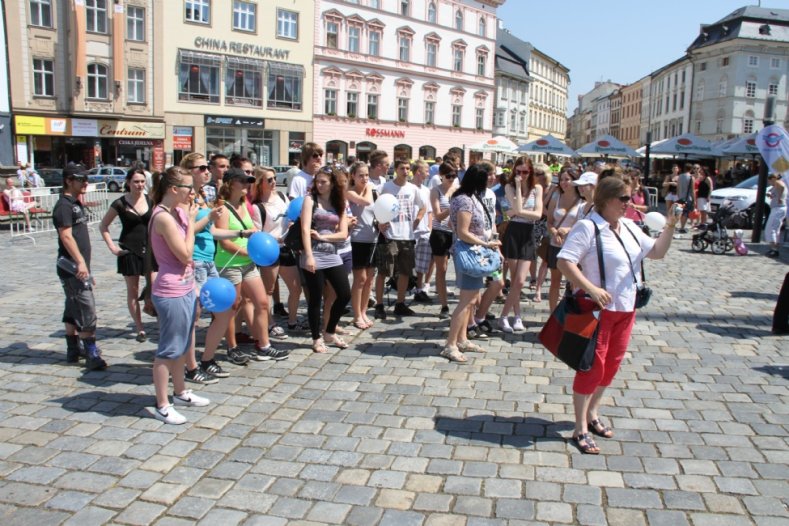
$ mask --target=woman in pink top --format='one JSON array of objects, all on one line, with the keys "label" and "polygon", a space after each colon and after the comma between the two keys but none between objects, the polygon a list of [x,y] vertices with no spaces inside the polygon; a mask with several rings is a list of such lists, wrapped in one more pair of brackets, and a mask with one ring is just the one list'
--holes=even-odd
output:
[{"label": "woman in pink top", "polygon": [[197,208],[193,203],[194,191],[191,173],[178,167],[171,167],[164,173],[154,191],[155,208],[150,223],[150,245],[160,269],[152,286],[152,300],[158,312],[159,333],[158,346],[153,367],[153,376],[157,406],[154,412],[156,418],[168,424],[183,424],[187,420],[169,403],[168,390],[168,380],[171,375],[174,387],[173,404],[184,406],[204,406],[209,404],[209,400],[198,396],[185,388],[184,373],[184,357],[194,337],[194,327],[197,301],[195,289],[193,253],[194,245],[194,225]]}]

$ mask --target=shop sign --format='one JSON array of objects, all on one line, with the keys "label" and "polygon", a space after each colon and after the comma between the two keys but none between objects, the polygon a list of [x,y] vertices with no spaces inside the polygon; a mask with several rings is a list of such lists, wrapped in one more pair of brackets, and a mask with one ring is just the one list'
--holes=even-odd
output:
[{"label": "shop sign", "polygon": [[401,130],[380,129],[376,128],[366,128],[365,131],[366,136],[371,137],[378,137],[401,138],[405,138],[405,131]]},{"label": "shop sign", "polygon": [[199,36],[195,38],[194,44],[197,49],[222,52],[245,56],[249,56],[265,58],[271,58],[279,60],[288,60],[290,51],[285,49],[279,49],[235,41],[230,41]]},{"label": "shop sign", "polygon": [[94,137],[98,135],[98,121],[93,119],[72,119],[71,125],[72,129],[71,136]]},{"label": "shop sign", "polygon": [[173,128],[173,136],[188,137],[193,137],[193,127],[175,126]]},{"label": "shop sign", "polygon": [[135,146],[150,147],[155,145],[159,141],[149,140],[138,140],[140,139],[130,140],[122,139],[118,141],[118,145],[125,146]]},{"label": "shop sign", "polygon": [[207,126],[225,126],[251,128],[264,128],[265,120],[245,117],[221,116],[205,115],[204,120],[204,124]]},{"label": "shop sign", "polygon": [[183,150],[192,151],[192,136],[182,136],[174,135],[172,139],[173,147],[174,150]]},{"label": "shop sign", "polygon": [[68,129],[69,119],[65,118],[47,118],[47,126],[49,134],[54,135],[64,135],[68,133]]},{"label": "shop sign", "polygon": [[163,139],[165,136],[165,123],[159,123],[140,122],[130,121],[114,121],[100,120],[98,123],[98,137],[118,138]]},{"label": "shop sign", "polygon": [[289,146],[289,152],[292,153],[297,153],[301,152],[304,142],[304,140],[291,140]]},{"label": "shop sign", "polygon": [[46,124],[46,117],[24,116],[16,116],[15,121],[16,133],[19,135],[47,135]]},{"label": "shop sign", "polygon": [[163,145],[162,141],[153,141],[156,143],[153,149],[152,156],[151,164],[151,168],[155,171],[160,172],[164,170],[165,164],[165,154]]}]

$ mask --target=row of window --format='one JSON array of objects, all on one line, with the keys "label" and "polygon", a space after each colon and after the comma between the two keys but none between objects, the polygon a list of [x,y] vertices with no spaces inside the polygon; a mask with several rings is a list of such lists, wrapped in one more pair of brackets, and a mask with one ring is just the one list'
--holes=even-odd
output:
[{"label": "row of window", "polygon": [[[437,2],[431,0],[427,5],[426,18],[428,23],[438,24],[438,15]],[[412,17],[412,2],[409,0],[399,0],[398,8],[398,12],[401,16]],[[454,28],[459,31],[465,31],[465,21],[462,9],[456,9],[454,17]],[[487,20],[484,15],[480,15],[478,19],[477,28],[477,35],[485,37],[487,33]],[[375,9],[381,9],[381,0],[366,0],[365,4],[369,7]],[[360,0],[348,0],[350,3],[361,4]]]},{"label": "row of window", "polygon": [[[747,65],[750,67],[758,67],[760,63],[760,57],[755,55],[749,55],[747,59]],[[730,56],[725,56],[717,59],[717,64],[719,68],[724,68],[729,66],[730,62]],[[781,59],[777,57],[770,57],[770,69],[781,69]],[[707,71],[707,62],[701,62],[699,65],[699,71]]]},{"label": "row of window", "polygon": [[[755,98],[757,93],[757,82],[753,80],[750,80],[745,82],[745,98]],[[728,87],[728,80],[724,78],[720,80],[718,87],[718,97],[724,97],[727,95]],[[696,100],[703,100],[705,92],[705,85],[704,81],[700,81],[696,88]],[[778,90],[779,86],[776,80],[768,84],[767,89],[767,95],[778,95]]]},{"label": "row of window", "polygon": [[[333,116],[338,115],[338,89],[324,89],[324,115]],[[346,92],[346,99],[345,116],[352,118],[361,117],[360,108],[359,92]],[[375,120],[379,118],[380,96],[376,94],[367,94],[366,101],[366,118]],[[397,97],[397,120],[401,122],[409,122],[409,115],[410,99],[405,97]],[[435,125],[435,101],[425,101],[424,112],[424,123],[428,125]],[[456,127],[461,127],[463,106],[459,104],[452,104],[451,126]],[[484,108],[475,108],[475,128],[484,129]]]},{"label": "row of window", "polygon": [[[232,4],[233,22],[232,28],[235,30],[253,33],[257,31],[258,16],[257,11],[257,3],[244,0],[233,0]],[[184,20],[188,22],[207,25],[211,24],[211,0],[184,0]],[[298,39],[298,12],[277,8],[277,31],[276,36],[279,38]]]},{"label": "row of window", "polygon": [[[110,94],[109,73],[108,67],[102,64],[92,63],[87,65],[86,90],[87,99],[107,100]],[[46,59],[37,59],[33,58],[33,92],[35,96],[46,97],[55,97],[54,66],[54,61]],[[127,103],[144,104],[146,100],[145,77],[145,69],[129,68],[127,72]],[[121,86],[116,86],[117,90]]]}]

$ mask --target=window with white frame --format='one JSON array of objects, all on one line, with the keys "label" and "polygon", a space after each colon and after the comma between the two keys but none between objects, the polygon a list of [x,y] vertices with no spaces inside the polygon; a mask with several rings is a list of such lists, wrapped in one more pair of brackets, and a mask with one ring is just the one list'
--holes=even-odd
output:
[{"label": "window with white frame", "polygon": [[407,122],[408,120],[409,98],[400,97],[397,99],[398,115],[398,120],[401,122]]},{"label": "window with white frame", "polygon": [[52,11],[51,0],[30,0],[30,23],[35,26],[46,27],[52,27]]},{"label": "window with white frame", "polygon": [[42,59],[33,59],[34,94],[36,96],[41,96],[50,97],[54,96],[54,63],[52,60]]},{"label": "window with white frame", "polygon": [[484,127],[484,108],[476,108],[475,115],[475,128],[478,130],[482,130]]},{"label": "window with white frame", "polygon": [[277,37],[296,40],[298,37],[298,14],[299,13],[277,8]]},{"label": "window with white frame", "polygon": [[410,62],[410,53],[411,37],[405,33],[401,33],[399,37],[399,60],[405,62]]},{"label": "window with white frame", "polygon": [[743,121],[743,133],[745,134],[749,134],[753,133],[754,127],[754,120],[751,118],[745,118]]},{"label": "window with white frame", "polygon": [[435,122],[434,117],[435,103],[431,101],[425,101],[425,124],[433,125]]},{"label": "window with white frame", "polygon": [[350,118],[355,118],[358,114],[358,92],[348,92],[346,95],[346,115]]},{"label": "window with white frame", "polygon": [[480,16],[478,23],[478,32],[479,36],[484,37],[486,36],[486,32],[487,24],[486,18],[484,16]]},{"label": "window with white frame", "polygon": [[380,9],[380,0],[368,0],[369,4],[369,8],[370,7],[374,9]]},{"label": "window with white frame", "polygon": [[521,111],[520,116],[519,130],[522,134],[526,132],[526,113]]},{"label": "window with white frame", "polygon": [[304,71],[302,67],[293,65],[273,62],[268,62],[268,80],[267,85],[268,89],[267,108],[273,108],[295,110],[302,110],[302,100]]},{"label": "window with white frame", "polygon": [[456,11],[455,20],[455,29],[459,31],[463,31],[464,27],[464,20],[463,15],[461,10]]},{"label": "window with white frame", "polygon": [[129,5],[126,9],[126,27],[127,39],[135,41],[145,41],[145,9],[141,7]]},{"label": "window with white frame", "polygon": [[759,58],[758,56],[750,55],[748,58],[748,66],[751,67],[757,67],[759,64]]},{"label": "window with white frame", "polygon": [[437,52],[438,44],[434,41],[428,41],[426,45],[426,65],[432,67],[436,67],[437,59]]},{"label": "window with white frame", "polygon": [[724,57],[723,56],[720,60],[720,67],[725,68],[723,67],[728,67],[730,60],[728,56]]},{"label": "window with white frame", "polygon": [[380,31],[370,31],[368,38],[368,54],[374,56],[380,56],[380,47],[381,35]]},{"label": "window with white frame", "polygon": [[463,68],[464,50],[458,46],[453,49],[453,70],[457,72],[462,72]]},{"label": "window with white frame", "polygon": [[461,127],[462,106],[457,104],[452,105],[452,127]]},{"label": "window with white frame", "polygon": [[696,92],[696,99],[701,101],[704,97],[704,87],[705,87],[703,82],[701,82],[697,85]]},{"label": "window with white frame", "polygon": [[436,3],[432,1],[428,3],[427,14],[427,22],[435,24],[437,20],[437,16]]},{"label": "window with white frame", "polygon": [[477,76],[485,76],[486,64],[486,55],[481,53],[477,55]]},{"label": "window with white frame", "polygon": [[333,89],[324,89],[324,113],[327,115],[336,115],[337,109],[337,90]]},{"label": "window with white frame", "polygon": [[360,50],[360,39],[361,29],[359,26],[351,25],[348,29],[348,51],[355,53],[358,53]]},{"label": "window with white frame", "polygon": [[85,0],[86,20],[86,29],[88,32],[101,33],[107,33],[107,7],[106,0]]},{"label": "window with white frame", "polygon": [[716,120],[716,132],[714,133],[723,133],[723,125],[724,121],[723,117],[718,117]]},{"label": "window with white frame", "polygon": [[240,0],[234,0],[233,7],[233,29],[248,32],[254,32],[256,29],[256,3]]},{"label": "window with white frame", "polygon": [[746,85],[745,96],[748,98],[754,98],[756,95],[756,82],[754,81],[746,81]]},{"label": "window with white frame", "polygon": [[504,111],[502,110],[497,110],[495,114],[495,127],[500,128],[504,127]]},{"label": "window with white frame", "polygon": [[145,103],[145,70],[134,68],[128,68],[127,85],[127,103],[140,104]]},{"label": "window with white frame", "polygon": [[700,134],[701,132],[701,120],[697,120],[695,123],[695,132],[696,134]]},{"label": "window with white frame", "polygon": [[219,93],[221,58],[217,55],[179,51],[179,92],[178,96],[180,101],[211,103],[220,103]]},{"label": "window with white frame", "polygon": [[776,83],[770,83],[768,86],[768,95],[778,95],[778,84]]},{"label": "window with white frame", "polygon": [[509,127],[509,131],[513,132],[517,132],[517,114],[515,110],[512,110],[510,114]]},{"label": "window with white frame", "polygon": [[770,67],[773,69],[779,69],[780,67],[781,62],[780,58],[771,58],[770,63]]},{"label": "window with white frame", "polygon": [[408,0],[400,0],[400,15],[405,16],[410,16],[410,1]]},{"label": "window with white frame", "polygon": [[204,24],[210,24],[210,0],[185,0],[185,21],[190,22]]},{"label": "window with white frame", "polygon": [[339,35],[339,27],[337,23],[333,21],[328,21],[326,24],[326,47],[333,49],[338,49]]},{"label": "window with white frame", "polygon": [[719,97],[725,97],[727,91],[728,83],[726,78],[724,78],[720,80],[719,87]]},{"label": "window with white frame", "polygon": [[225,68],[225,103],[229,105],[239,105],[259,107],[263,107],[263,77],[265,63],[257,60],[228,57]]},{"label": "window with white frame", "polygon": [[707,66],[706,62],[703,62],[699,64],[699,70],[702,71],[706,71],[707,67]]},{"label": "window with white frame", "polygon": [[367,94],[367,119],[378,119],[378,94]]},{"label": "window with white frame", "polygon": [[93,63],[87,66],[87,97],[90,99],[108,99],[108,69],[105,65]]}]

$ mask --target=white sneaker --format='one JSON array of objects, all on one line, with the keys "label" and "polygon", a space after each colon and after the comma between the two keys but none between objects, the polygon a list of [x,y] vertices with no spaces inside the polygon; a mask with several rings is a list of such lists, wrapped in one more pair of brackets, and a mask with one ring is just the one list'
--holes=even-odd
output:
[{"label": "white sneaker", "polygon": [[174,405],[201,407],[206,406],[210,404],[210,400],[199,396],[193,393],[192,390],[186,390],[179,394],[173,394]]},{"label": "white sneaker", "polygon": [[187,420],[184,416],[177,412],[172,405],[169,404],[162,408],[156,407],[154,413],[155,418],[167,424],[179,425],[184,424]]},{"label": "white sneaker", "polygon": [[525,330],[524,326],[520,317],[515,317],[514,322],[512,326],[512,330],[515,331],[521,331]]},{"label": "white sneaker", "polygon": [[498,322],[499,328],[502,332],[507,333],[512,333],[514,332],[512,327],[510,326],[509,321],[507,317],[501,317]]}]

